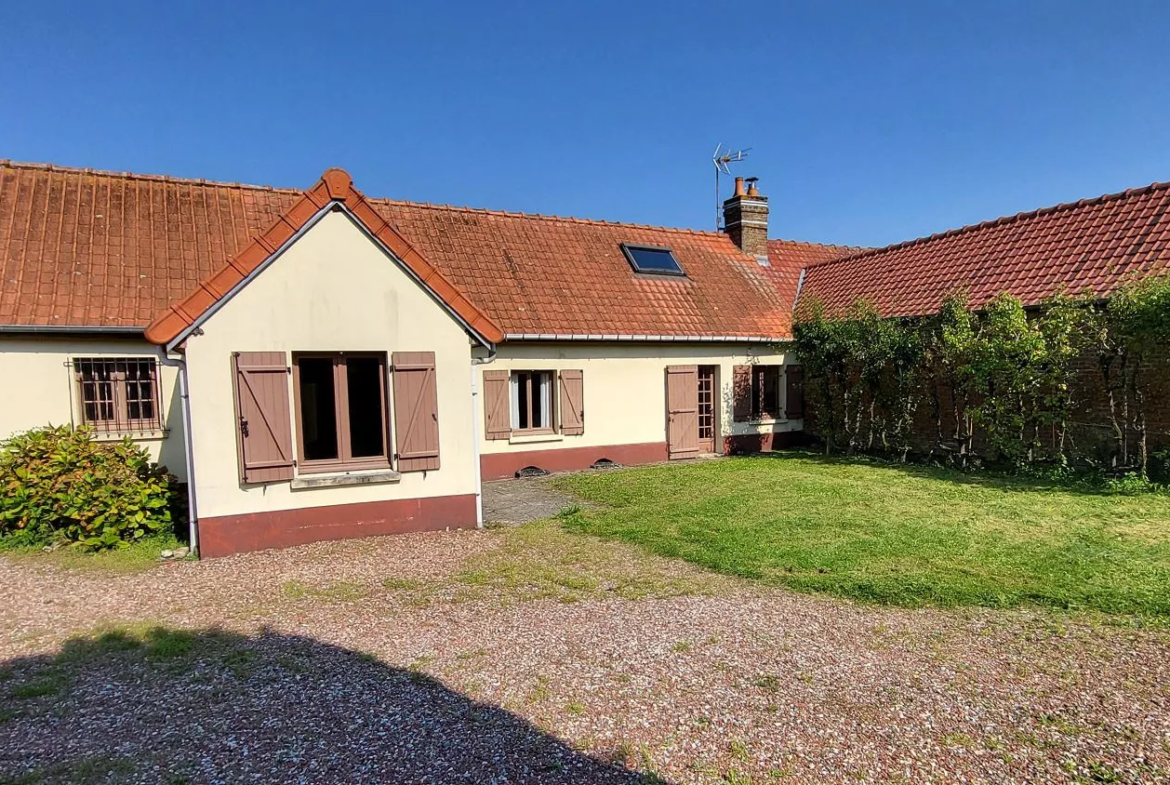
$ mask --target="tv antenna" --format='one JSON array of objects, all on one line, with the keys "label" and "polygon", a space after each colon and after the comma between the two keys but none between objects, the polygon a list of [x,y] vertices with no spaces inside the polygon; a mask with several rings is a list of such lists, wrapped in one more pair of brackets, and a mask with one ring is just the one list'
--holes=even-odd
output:
[{"label": "tv antenna", "polygon": [[746,148],[739,150],[723,149],[722,142],[716,146],[712,159],[715,169],[715,194],[716,232],[721,228],[722,206],[720,187],[720,180],[721,174],[730,174],[730,165],[744,160],[752,148]]}]

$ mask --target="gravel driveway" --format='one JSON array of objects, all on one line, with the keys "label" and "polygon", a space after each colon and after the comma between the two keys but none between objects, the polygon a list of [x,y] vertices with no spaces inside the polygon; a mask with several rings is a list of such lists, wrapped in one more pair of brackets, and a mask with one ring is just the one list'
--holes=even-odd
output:
[{"label": "gravel driveway", "polygon": [[0,782],[472,782],[476,783],[1065,782],[1156,782],[1170,777],[1170,636],[1047,613],[886,609],[766,589],[606,543],[584,540],[537,525],[491,531],[413,535],[317,545],[198,563],[171,563],[135,576],[68,572],[43,562],[0,560]]},{"label": "gravel driveway", "polygon": [[502,524],[520,524],[554,516],[570,505],[581,506],[579,501],[566,492],[555,489],[544,478],[527,478],[490,481],[482,483],[482,501],[485,521]]}]

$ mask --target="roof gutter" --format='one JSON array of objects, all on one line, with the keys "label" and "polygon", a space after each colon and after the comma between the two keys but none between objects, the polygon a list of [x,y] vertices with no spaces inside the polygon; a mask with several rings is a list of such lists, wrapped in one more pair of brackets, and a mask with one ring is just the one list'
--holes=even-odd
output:
[{"label": "roof gutter", "polygon": [[760,336],[705,336],[626,334],[561,334],[539,333],[507,333],[504,341],[529,341],[552,342],[570,341],[575,342],[616,342],[679,343],[751,343],[768,344],[791,340],[792,338]]},{"label": "roof gutter", "polygon": [[115,335],[127,337],[132,336],[143,337],[144,328],[139,326],[101,326],[97,325],[87,326],[45,325],[0,325],[0,334],[27,334],[86,335]]}]

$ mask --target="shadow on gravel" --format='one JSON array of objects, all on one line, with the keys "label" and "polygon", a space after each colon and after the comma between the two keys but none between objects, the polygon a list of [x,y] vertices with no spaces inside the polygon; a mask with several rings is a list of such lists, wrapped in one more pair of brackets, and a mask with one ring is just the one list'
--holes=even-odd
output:
[{"label": "shadow on gravel", "polygon": [[252,637],[212,630],[190,631],[143,627],[122,629],[68,641],[58,655],[22,658],[0,664],[0,783],[198,783],[209,782],[538,783],[663,784],[659,778],[587,756],[498,707],[476,702],[421,673],[387,666],[369,656],[299,636],[265,633]]}]

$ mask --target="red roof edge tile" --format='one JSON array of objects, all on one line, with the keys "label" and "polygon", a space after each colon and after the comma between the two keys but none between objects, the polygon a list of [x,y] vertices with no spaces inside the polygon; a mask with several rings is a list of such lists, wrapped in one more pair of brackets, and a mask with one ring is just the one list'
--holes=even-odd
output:
[{"label": "red roof edge tile", "polygon": [[498,343],[504,339],[504,331],[454,286],[371,207],[365,196],[354,187],[351,176],[343,169],[331,168],[266,230],[252,239],[251,243],[224,264],[222,268],[207,278],[188,296],[172,305],[149,324],[144,333],[147,340],[158,345],[168,344],[196,322],[251,273],[257,269],[282,245],[295,235],[323,207],[331,202],[342,203],[367,230],[390,250],[425,285],[472,330],[489,343]]}]

